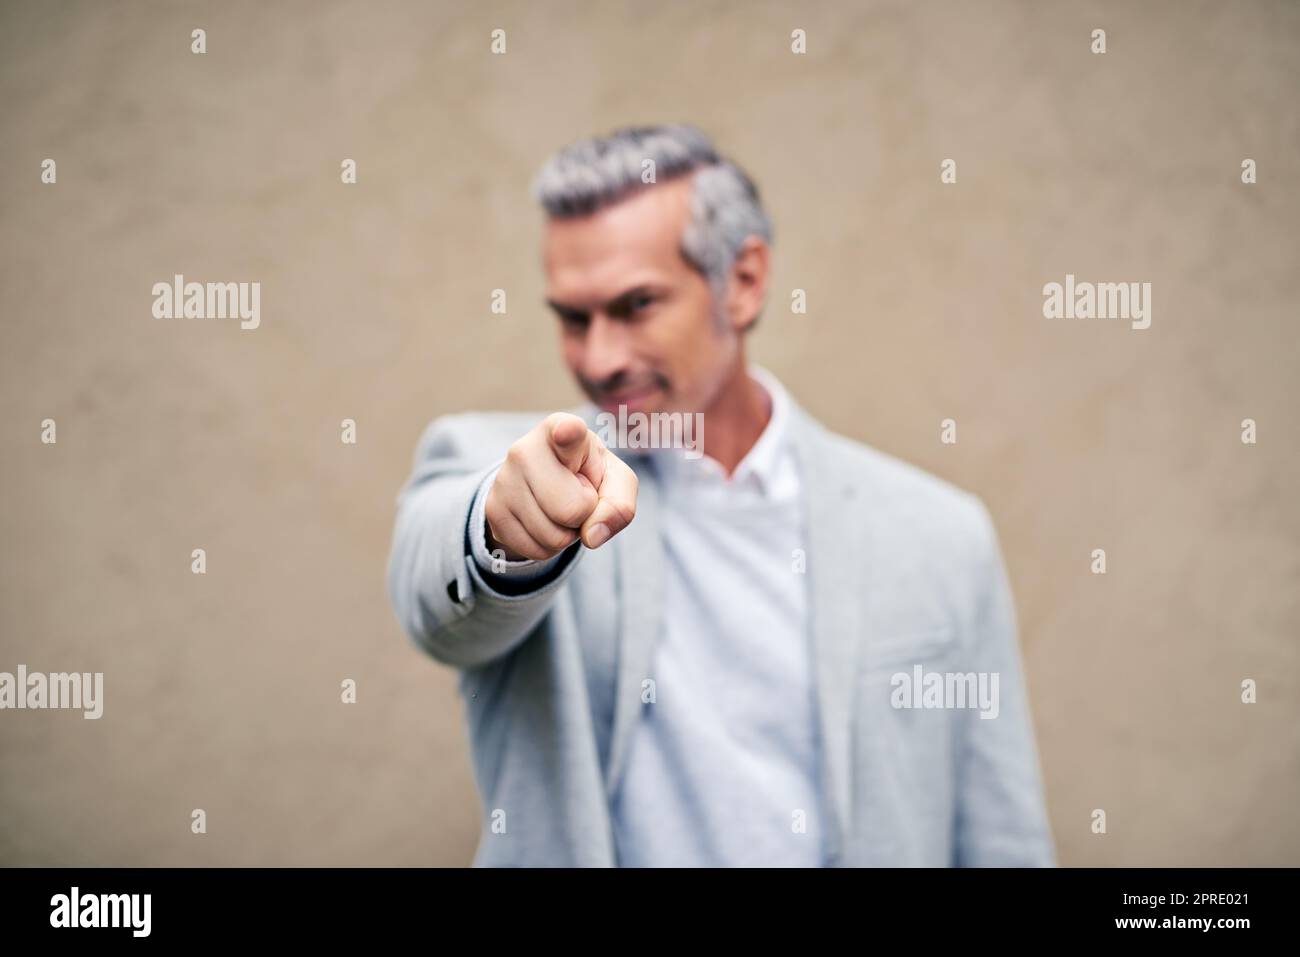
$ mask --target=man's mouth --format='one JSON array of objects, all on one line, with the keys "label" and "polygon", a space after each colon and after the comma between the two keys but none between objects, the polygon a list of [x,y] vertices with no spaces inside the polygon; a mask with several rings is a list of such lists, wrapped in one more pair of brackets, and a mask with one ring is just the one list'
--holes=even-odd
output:
[{"label": "man's mouth", "polygon": [[661,395],[661,390],[657,385],[649,384],[630,389],[602,393],[598,398],[597,403],[604,411],[616,414],[621,406],[625,406],[628,412],[643,411],[657,398]]}]

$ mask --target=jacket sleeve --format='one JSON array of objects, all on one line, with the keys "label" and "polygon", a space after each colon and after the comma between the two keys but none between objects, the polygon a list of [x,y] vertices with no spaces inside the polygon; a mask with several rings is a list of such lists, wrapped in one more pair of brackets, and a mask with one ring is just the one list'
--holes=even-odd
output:
[{"label": "jacket sleeve", "polygon": [[968,660],[971,670],[997,676],[997,691],[991,696],[996,709],[969,709],[962,714],[961,743],[957,756],[957,811],[955,844],[956,866],[1054,866],[1055,857],[1017,636],[1018,629],[1012,593],[993,523],[983,503],[977,500],[978,524],[975,577],[978,584],[976,610],[970,627]]},{"label": "jacket sleeve", "polygon": [[418,444],[413,473],[399,495],[396,521],[387,570],[387,587],[396,615],[410,640],[436,660],[461,669],[481,666],[512,651],[547,614],[558,590],[580,560],[581,545],[577,543],[567,550],[549,573],[520,587],[485,573],[473,559],[468,536],[469,519],[479,487],[500,462],[484,467],[463,454],[466,432],[474,427],[471,416],[450,416],[432,422]]}]

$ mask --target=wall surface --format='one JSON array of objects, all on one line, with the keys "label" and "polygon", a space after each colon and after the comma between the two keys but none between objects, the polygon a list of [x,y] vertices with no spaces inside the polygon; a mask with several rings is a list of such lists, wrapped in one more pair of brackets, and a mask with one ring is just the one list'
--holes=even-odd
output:
[{"label": "wall surface", "polygon": [[[557,358],[554,323],[545,312],[530,177],[549,153],[570,140],[632,123],[694,122],[758,179],[776,226],[773,292],[752,352],[830,427],[922,466],[983,497],[996,519],[1012,576],[1053,824],[1064,865],[1300,865],[1300,538],[1296,300],[1300,159],[1300,7],[1293,3],[693,3],[4,3],[0,10],[0,409],[0,670],[105,672],[105,713],[0,711],[0,864],[467,864],[479,814],[453,675],[409,646],[390,612],[382,583],[395,499],[422,426],[450,410],[565,408],[578,397]],[[151,286],[178,273],[198,281],[260,281],[262,325],[153,319]],[[1044,318],[1042,286],[1065,279],[1152,283],[1152,324]],[[508,290],[507,314],[488,310],[493,288]],[[207,811],[207,834],[191,834],[191,809]],[[939,441],[943,418],[957,421],[957,444]],[[1092,549],[1106,549],[1107,574],[1091,573]],[[807,290],[807,314],[790,312],[793,289]],[[357,422],[356,445],[339,441],[343,418]],[[207,53],[191,53],[191,30],[206,29]],[[341,183],[343,159],[357,160],[358,183]],[[957,183],[939,182],[943,159],[957,161]],[[193,549],[206,549],[207,574],[191,574]],[[1107,811],[1107,834],[1090,833],[1095,808]],[[1240,441],[1244,418],[1257,421],[1257,444]],[[793,29],[806,30],[807,54],[791,53]],[[1244,158],[1256,160],[1258,183],[1241,183]],[[339,700],[345,678],[357,681],[357,704]],[[41,183],[43,159],[57,161],[57,183]],[[506,30],[507,53],[489,52],[495,28]],[[1246,678],[1258,682],[1258,703],[1241,703]],[[57,422],[57,443],[40,441],[45,418]],[[1107,52],[1090,52],[1095,28],[1106,30]]]}]

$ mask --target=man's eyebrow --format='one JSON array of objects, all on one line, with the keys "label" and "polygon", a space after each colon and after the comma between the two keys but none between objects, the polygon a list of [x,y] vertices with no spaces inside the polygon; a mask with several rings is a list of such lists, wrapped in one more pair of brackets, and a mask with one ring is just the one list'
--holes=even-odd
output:
[{"label": "man's eyebrow", "polygon": [[616,314],[627,309],[631,300],[640,296],[656,296],[659,290],[651,284],[644,283],[633,287],[625,291],[617,296],[606,305],[607,310]]},{"label": "man's eyebrow", "polygon": [[547,305],[555,312],[562,317],[568,317],[572,316],[581,317],[588,315],[585,311],[557,302],[548,298],[545,300]]},{"label": "man's eyebrow", "polygon": [[[653,283],[641,283],[628,289],[611,299],[605,306],[607,311],[614,313],[624,310],[630,305],[630,300],[639,296],[656,296],[661,293],[661,289]],[[585,317],[589,314],[589,310],[564,304],[548,298],[546,302],[549,307],[561,316]]]}]

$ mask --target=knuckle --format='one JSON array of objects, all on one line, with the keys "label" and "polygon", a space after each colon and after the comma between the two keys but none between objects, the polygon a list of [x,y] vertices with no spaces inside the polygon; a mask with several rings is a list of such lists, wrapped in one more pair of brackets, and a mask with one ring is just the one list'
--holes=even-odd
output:
[{"label": "knuckle", "polygon": [[490,522],[499,522],[507,510],[503,501],[503,490],[499,486],[499,480],[490,487],[484,506],[485,518]]},{"label": "knuckle", "polygon": [[576,517],[576,512],[567,504],[561,504],[550,508],[546,510],[547,517],[552,521],[558,525],[569,528],[575,527],[579,520]]},{"label": "knuckle", "polygon": [[485,505],[485,514],[504,515],[513,511],[519,503],[521,487],[526,489],[526,485],[519,481],[517,473],[504,468],[498,474],[489,490]]},{"label": "knuckle", "polygon": [[592,505],[588,500],[586,496],[577,491],[567,496],[559,503],[555,514],[551,516],[557,523],[570,528],[579,526],[590,514],[592,510]]},{"label": "knuckle", "polygon": [[516,469],[522,469],[528,456],[522,440],[511,445],[507,451],[505,458],[505,465]]},{"label": "knuckle", "polygon": [[512,533],[509,541],[503,542],[510,550],[526,559],[536,561],[543,560],[548,557],[533,538],[521,530],[512,529]]},{"label": "knuckle", "polygon": [[619,510],[627,523],[630,523],[634,518],[636,514],[636,503],[634,499],[619,503]]},{"label": "knuckle", "polygon": [[554,553],[558,553],[567,547],[573,541],[573,537],[572,533],[559,529],[550,529],[539,541]]}]

